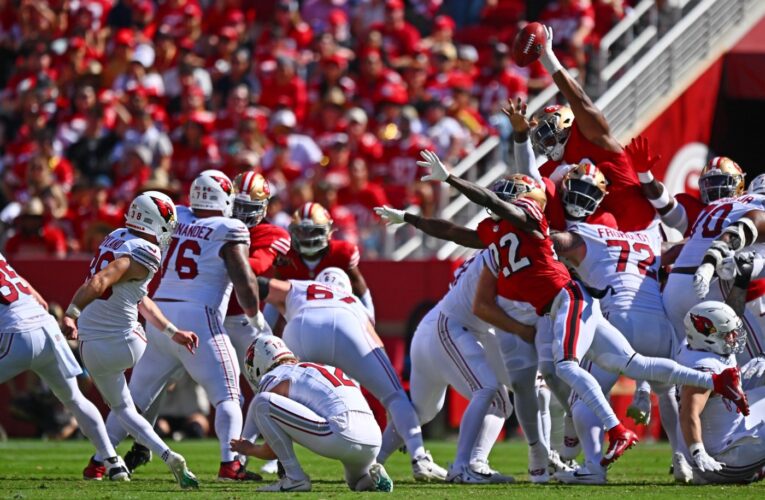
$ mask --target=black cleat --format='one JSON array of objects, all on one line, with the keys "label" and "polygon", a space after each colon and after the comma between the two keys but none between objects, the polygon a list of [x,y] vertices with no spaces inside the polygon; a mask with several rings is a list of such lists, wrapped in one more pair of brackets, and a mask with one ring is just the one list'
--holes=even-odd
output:
[{"label": "black cleat", "polygon": [[152,459],[152,454],[150,450],[136,442],[134,442],[133,447],[124,455],[124,461],[128,469],[131,474],[139,467],[148,463]]}]

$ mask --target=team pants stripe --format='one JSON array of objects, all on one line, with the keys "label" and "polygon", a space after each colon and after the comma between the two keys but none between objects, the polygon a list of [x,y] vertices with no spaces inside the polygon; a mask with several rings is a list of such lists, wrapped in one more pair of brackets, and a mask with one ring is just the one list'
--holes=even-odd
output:
[{"label": "team pants stripe", "polygon": [[[215,351],[226,374],[225,381],[226,386],[229,397],[233,400],[239,400],[239,396],[237,388],[237,381],[233,380],[236,371],[231,364],[231,356],[229,351],[225,356],[216,337],[223,332],[215,317],[215,312],[206,307],[205,312],[208,322],[208,326],[213,337],[211,340]],[[215,404],[220,403],[215,401]]]},{"label": "team pants stripe", "polygon": [[473,391],[483,388],[479,380],[474,374],[455,344],[449,333],[448,324],[448,318],[439,312],[438,325],[438,336],[445,351],[456,367],[468,384],[471,390]]},{"label": "team pants stripe", "polygon": [[323,436],[332,434],[332,430],[326,421],[317,421],[309,419],[285,409],[270,401],[270,414],[274,420],[290,427],[312,435]]},{"label": "team pants stripe", "polygon": [[584,304],[583,295],[577,283],[571,281],[564,287],[569,297],[569,303],[566,324],[566,330],[563,341],[563,360],[577,360],[576,347],[578,340],[581,321]]},{"label": "team pants stripe", "polygon": [[393,370],[392,366],[389,360],[380,347],[373,349],[372,353],[373,353],[382,367],[389,379],[392,384],[396,390],[404,390],[397,375]]},{"label": "team pants stripe", "polygon": [[10,352],[14,336],[14,333],[0,333],[0,360],[4,359]]}]

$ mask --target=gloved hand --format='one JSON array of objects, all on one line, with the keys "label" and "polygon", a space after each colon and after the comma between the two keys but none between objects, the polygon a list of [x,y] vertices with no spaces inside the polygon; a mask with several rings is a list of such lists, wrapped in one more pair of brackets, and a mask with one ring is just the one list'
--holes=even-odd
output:
[{"label": "gloved hand", "polygon": [[703,299],[706,297],[709,292],[709,288],[711,280],[714,275],[715,267],[709,263],[703,263],[698,269],[694,275],[693,280],[693,286],[698,298]]},{"label": "gloved hand", "polygon": [[725,465],[725,464],[716,460],[707,453],[702,443],[694,443],[689,448],[692,457],[697,468],[703,472],[713,472],[721,470]]},{"label": "gloved hand", "polygon": [[249,322],[260,334],[264,331],[266,327],[266,323],[265,318],[261,311],[258,311],[257,314],[251,317],[247,316]]},{"label": "gloved hand", "polygon": [[434,180],[443,182],[447,180],[450,174],[445,166],[434,152],[427,150],[423,150],[419,153],[423,159],[422,161],[417,161],[417,165],[430,171],[430,173],[422,177],[421,176],[421,181],[427,181]]},{"label": "gloved hand", "polygon": [[404,219],[406,212],[403,210],[394,209],[386,206],[376,207],[374,209],[375,213],[388,224],[400,224],[405,222],[405,219]]},{"label": "gloved hand", "polygon": [[578,164],[570,164],[562,163],[553,171],[549,177],[550,181],[557,186],[558,186],[565,176],[571,171],[577,168]]},{"label": "gloved hand", "polygon": [[734,279],[737,275],[737,264],[735,255],[728,255],[719,262],[716,267],[716,272],[720,280],[730,280]]},{"label": "gloved hand", "polygon": [[547,39],[540,58],[542,64],[548,72],[551,75],[563,69],[561,64],[555,55],[553,49],[553,31],[551,27],[545,26],[547,34]]}]

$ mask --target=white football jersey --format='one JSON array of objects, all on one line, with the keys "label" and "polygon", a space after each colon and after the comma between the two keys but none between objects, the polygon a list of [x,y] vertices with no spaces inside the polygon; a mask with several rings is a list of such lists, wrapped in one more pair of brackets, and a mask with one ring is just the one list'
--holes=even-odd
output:
[{"label": "white football jersey", "polygon": [[194,303],[220,310],[224,318],[232,287],[221,253],[222,247],[229,242],[246,244],[248,249],[250,242],[249,231],[241,220],[220,216],[197,218],[189,207],[177,206],[178,224],[162,261],[160,285],[153,296],[158,299],[167,299]]},{"label": "white football jersey", "polygon": [[[746,432],[745,419],[743,415],[738,412],[734,404],[713,393],[709,398],[700,416],[701,423],[703,444],[709,454],[714,455],[726,449],[731,440],[736,440],[737,434]],[[676,359],[679,364],[702,371],[714,373],[720,373],[728,368],[736,366],[736,359],[734,355],[722,356],[712,352],[696,350],[691,349],[686,343],[681,349]]]},{"label": "white football jersey", "polygon": [[722,199],[708,205],[701,213],[695,221],[688,239],[676,260],[674,267],[697,267],[702,263],[703,257],[713,241],[731,224],[737,221],[748,212],[754,210],[765,210],[765,195],[748,194],[739,197]]},{"label": "white football jersey", "polygon": [[649,312],[654,311],[664,314],[664,310],[658,278],[660,263],[662,238],[658,230],[650,228],[644,231],[624,232],[606,226],[582,223],[570,226],[569,230],[581,237],[586,246],[586,255],[582,262],[575,268],[579,276],[587,285],[603,294],[600,303],[604,313],[635,309]]},{"label": "white football jersey", "polygon": [[9,265],[4,256],[0,252],[0,333],[17,333],[32,330],[40,327],[52,317],[47,312],[31,294],[31,290],[28,283],[16,273],[14,269]]},{"label": "white football jersey", "polygon": [[285,300],[285,320],[290,321],[296,314],[305,309],[336,308],[346,309],[351,311],[362,319],[369,319],[368,312],[358,298],[352,295],[347,295],[335,289],[328,287],[327,284],[308,280],[289,280],[291,286]]},{"label": "white football jersey", "polygon": [[146,278],[140,281],[127,281],[115,284],[100,297],[84,308],[78,320],[79,336],[86,341],[116,335],[129,335],[139,325],[137,304],[148,294],[148,285],[159,268],[162,253],[157,245],[132,234],[125,227],[114,231],[107,236],[100,245],[97,253],[91,261],[89,279],[99,272],[116,259],[127,255],[133,260],[147,268],[149,272]]},{"label": "white football jersey", "polygon": [[262,376],[259,386],[259,392],[267,391],[285,380],[290,380],[289,398],[309,408],[322,417],[328,420],[349,411],[355,411],[371,414],[372,412],[357,384],[339,369],[331,366],[305,362],[281,365]]}]

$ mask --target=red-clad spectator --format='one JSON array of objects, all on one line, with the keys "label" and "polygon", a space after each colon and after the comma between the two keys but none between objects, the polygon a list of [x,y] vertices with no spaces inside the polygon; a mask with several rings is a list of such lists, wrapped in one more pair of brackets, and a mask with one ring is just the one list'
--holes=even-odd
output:
[{"label": "red-clad spectator", "polygon": [[195,41],[198,38],[201,30],[202,11],[198,4],[197,0],[167,0],[159,8],[156,16],[158,25],[165,25],[169,27],[171,35],[175,38],[179,38],[188,37]]},{"label": "red-clad spectator", "polygon": [[491,128],[483,116],[477,108],[475,100],[470,93],[470,86],[468,82],[453,82],[452,95],[452,102],[448,112],[462,127],[469,135],[467,142],[468,148],[478,144],[482,141],[492,132]]},{"label": "red-clad spectator", "polygon": [[433,23],[433,29],[429,36],[421,40],[418,47],[423,50],[429,50],[435,46],[447,43],[454,43],[454,33],[456,26],[455,21],[450,17],[446,15],[439,15],[434,18]]},{"label": "red-clad spectator", "polygon": [[349,209],[354,214],[358,227],[363,228],[369,227],[377,222],[377,217],[374,212],[374,207],[388,205],[388,200],[384,190],[380,185],[370,182],[366,163],[361,159],[356,159],[351,163],[349,171],[350,175],[350,183],[338,191],[337,200],[339,204]]},{"label": "red-clad spectator", "polygon": [[121,161],[115,163],[113,174],[113,187],[110,193],[110,199],[114,202],[125,205],[129,204],[136,195],[142,185],[149,180],[152,170],[150,166],[152,162],[152,155],[150,150],[146,147],[142,145],[135,145],[126,151]]},{"label": "red-clad spectator", "polygon": [[239,0],[213,0],[205,10],[202,22],[202,31],[207,34],[219,33],[224,27],[234,25],[245,21],[245,16],[240,6],[242,2]]},{"label": "red-clad spectator", "polygon": [[264,170],[268,171],[278,163],[276,157],[285,153],[281,149],[287,149],[287,161],[283,162],[283,168],[298,168],[301,176],[309,177],[321,161],[323,156],[322,152],[313,139],[307,135],[296,133],[297,121],[294,113],[287,109],[282,109],[272,115],[270,127],[273,140],[273,145],[265,151],[262,161]]},{"label": "red-clad spectator", "polygon": [[139,31],[143,41],[148,41],[153,38],[158,26],[155,14],[155,4],[153,0],[134,0],[132,7],[132,23]]},{"label": "red-clad spectator", "polygon": [[540,21],[553,29],[553,43],[556,54],[562,64],[568,67],[580,69],[580,79],[583,78],[586,60],[585,45],[595,25],[595,16],[593,7],[590,0],[557,0],[547,5],[540,15]]},{"label": "red-clad spectator", "polygon": [[67,250],[65,233],[51,222],[45,222],[43,202],[36,198],[32,198],[24,204],[20,214],[14,221],[15,233],[6,242],[4,254],[10,258],[64,258]]},{"label": "red-clad spectator", "polygon": [[376,50],[367,50],[360,56],[360,73],[356,80],[356,85],[358,94],[359,104],[369,114],[373,113],[379,98],[382,95],[381,88],[387,84],[401,84],[402,80],[399,74],[385,67],[383,63],[381,53]]},{"label": "red-clad spectator", "polygon": [[426,85],[427,91],[431,98],[443,100],[451,96],[451,81],[456,77],[463,77],[470,78],[470,75],[462,75],[457,68],[457,51],[455,46],[450,43],[446,43],[434,47],[432,51],[432,62],[433,72]]},{"label": "red-clad spectator", "polygon": [[235,179],[239,174],[251,171],[260,172],[260,157],[256,152],[249,150],[242,150],[235,155],[227,158],[226,162],[221,170],[231,179]]},{"label": "red-clad spectator", "polygon": [[72,165],[69,160],[59,154],[58,150],[54,144],[54,133],[49,129],[44,129],[35,136],[37,155],[41,156],[50,171],[52,175],[52,180],[61,188],[64,193],[68,193],[74,181],[74,170]]},{"label": "red-clad spectator", "polygon": [[493,50],[491,64],[483,68],[478,78],[478,96],[480,100],[480,112],[489,115],[499,112],[509,98],[513,100],[520,99],[526,102],[528,95],[528,90],[525,77],[517,72],[510,60],[510,52],[508,46],[504,44],[496,44]]},{"label": "red-clad spectator", "polygon": [[429,92],[427,86],[429,78],[430,64],[428,56],[423,53],[419,53],[413,58],[412,63],[403,69],[403,77],[406,84],[409,97],[409,102],[413,105],[417,106],[426,101],[430,100],[432,97]]},{"label": "red-clad spectator", "polygon": [[290,149],[287,145],[287,137],[283,136],[276,139],[270,148],[266,151],[266,155],[262,161],[263,174],[274,186],[277,193],[285,193],[291,183],[296,181],[301,178],[303,172],[300,165],[294,162],[291,157],[291,153]]},{"label": "red-clad spectator", "polygon": [[59,219],[65,216],[67,211],[67,200],[66,195],[60,185],[56,182],[46,158],[40,155],[34,155],[28,164],[26,176],[26,190],[18,195],[16,200],[24,202],[33,198],[37,198],[43,203],[46,216]]},{"label": "red-clad spectator", "polygon": [[92,182],[83,181],[74,185],[71,192],[71,200],[65,221],[70,228],[75,240],[69,244],[72,249],[90,253],[97,248],[105,235],[124,224],[124,210],[111,202],[109,198],[109,191],[111,184],[107,178],[102,177]]},{"label": "red-clad spectator", "polygon": [[262,83],[262,90],[260,97],[259,104],[272,110],[285,107],[293,111],[297,120],[302,122],[305,118],[307,113],[307,95],[306,84],[296,73],[296,61],[288,57],[280,56],[276,58],[276,67],[272,75],[264,76]]},{"label": "red-clad spectator", "polygon": [[625,13],[624,11],[626,4],[625,0],[593,0],[594,16],[594,28],[590,35],[588,42],[594,46],[599,46],[601,38],[616,25],[620,20],[624,18]]},{"label": "red-clad spectator", "polygon": [[320,148],[325,152],[337,134],[346,130],[347,126],[344,115],[346,100],[342,91],[338,88],[331,88],[322,98],[320,102],[320,106],[308,127],[303,127],[309,135],[310,134]]},{"label": "red-clad spectator", "polygon": [[270,24],[266,25],[256,43],[257,51],[257,57],[260,61],[273,59],[275,55],[283,54],[289,52],[295,53],[307,49],[313,37],[313,32],[308,24],[301,19],[297,0],[277,0],[273,19]]},{"label": "red-clad spectator", "polygon": [[406,65],[417,50],[420,39],[420,35],[416,28],[405,20],[404,9],[404,2],[401,0],[387,0],[385,22],[376,24],[369,27],[369,31],[376,31],[381,33],[383,40],[383,48],[387,57],[393,66],[397,67]]},{"label": "red-clad spectator", "polygon": [[331,88],[339,88],[347,101],[354,101],[356,90],[356,83],[349,77],[345,74],[348,67],[348,62],[343,56],[338,53],[334,53],[320,60],[319,65],[319,71],[314,79],[308,88],[308,102],[313,103],[315,107]]},{"label": "red-clad spectator", "polygon": [[348,140],[348,135],[342,132],[333,134],[331,138],[327,139],[325,148],[326,156],[321,168],[318,172],[316,177],[321,180],[325,180],[337,186],[344,186],[348,184],[349,180],[350,152]]},{"label": "red-clad spectator", "polygon": [[314,191],[315,193],[315,201],[324,207],[328,210],[332,219],[333,238],[351,242],[355,245],[360,244],[359,231],[354,213],[347,207],[338,202],[338,188],[330,182],[325,181],[321,181],[316,184]]},{"label": "red-clad spectator", "polygon": [[187,115],[180,139],[173,144],[174,149],[173,153],[171,170],[173,174],[183,185],[183,190],[187,191],[191,183],[198,174],[204,170],[211,169],[217,169],[221,164],[221,157],[218,147],[210,133],[211,128],[214,123],[214,117],[211,112],[201,111],[196,111]]},{"label": "red-clad spectator", "polygon": [[83,85],[77,89],[71,103],[70,112],[59,118],[56,137],[64,150],[80,138],[86,127],[87,117],[87,113],[92,107],[96,105],[96,95],[94,87],[89,85]]},{"label": "red-clad spectator", "polygon": [[136,44],[134,31],[127,29],[120,29],[116,34],[112,42],[113,48],[109,54],[101,75],[101,83],[107,88],[112,88],[117,77],[126,72],[131,62],[134,48]]},{"label": "red-clad spectator", "polygon": [[236,141],[239,124],[244,117],[248,109],[250,100],[250,92],[247,86],[242,84],[234,88],[228,95],[225,108],[220,110],[216,116],[215,129],[212,134],[219,145],[223,146]]},{"label": "red-clad spectator", "polygon": [[375,164],[381,160],[383,153],[382,144],[376,136],[367,130],[368,120],[367,114],[360,108],[351,108],[346,114],[346,120],[348,124],[347,130],[351,159],[362,158],[369,165]]}]

